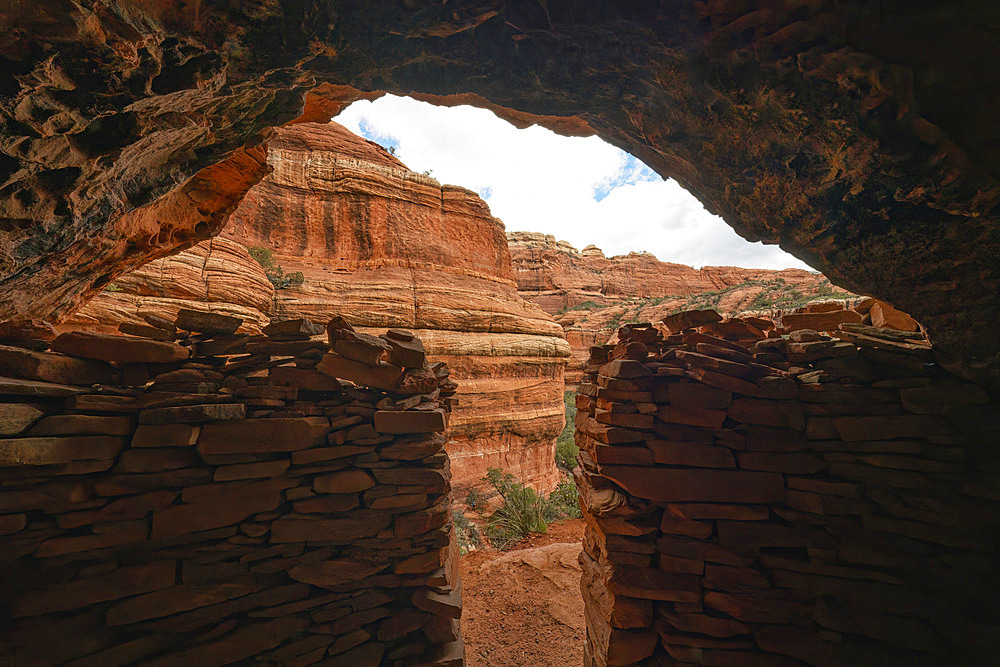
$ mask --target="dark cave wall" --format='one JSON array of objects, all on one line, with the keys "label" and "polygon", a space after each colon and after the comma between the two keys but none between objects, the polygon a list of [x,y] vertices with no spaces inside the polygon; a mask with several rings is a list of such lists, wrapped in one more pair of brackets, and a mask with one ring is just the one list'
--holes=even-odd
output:
[{"label": "dark cave wall", "polygon": [[277,124],[330,115],[366,90],[437,95],[436,102],[476,102],[520,123],[539,122],[571,134],[596,133],[681,182],[746,238],[779,244],[854,292],[875,294],[924,321],[940,350],[962,360],[966,371],[993,378],[1000,344],[991,331],[1000,309],[997,293],[998,129],[993,121],[1000,91],[995,68],[981,67],[983,56],[996,50],[999,8],[988,3],[798,2],[535,2],[389,3],[278,1],[210,4],[81,2],[82,11],[62,0],[8,4],[0,12],[6,35],[0,39],[0,248],[1,317],[63,317],[117,274],[219,232],[236,201],[266,170],[253,147]]}]

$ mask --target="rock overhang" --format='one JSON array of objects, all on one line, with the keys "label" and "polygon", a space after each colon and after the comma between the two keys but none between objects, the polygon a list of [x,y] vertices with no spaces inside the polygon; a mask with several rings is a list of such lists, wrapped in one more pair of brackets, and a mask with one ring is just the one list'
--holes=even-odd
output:
[{"label": "rock overhang", "polygon": [[924,321],[938,345],[982,377],[994,377],[1000,343],[990,333],[1000,311],[996,254],[999,151],[994,119],[999,75],[977,64],[996,45],[995,26],[1000,10],[971,2],[918,9],[859,3],[750,7],[734,2],[624,5],[584,2],[548,6],[485,1],[441,6],[414,2],[375,7],[359,2],[311,3],[294,11],[282,5],[191,7],[172,1],[126,8],[94,0],[69,7],[53,1],[0,12],[0,21],[11,29],[2,44],[0,199],[3,298],[0,317],[64,317],[117,275],[219,232],[244,192],[267,171],[259,148],[273,126],[328,117],[368,91],[414,93],[434,102],[484,105],[521,124],[540,123],[567,134],[596,133],[686,186],[746,238],[779,244],[848,289],[885,298]]}]

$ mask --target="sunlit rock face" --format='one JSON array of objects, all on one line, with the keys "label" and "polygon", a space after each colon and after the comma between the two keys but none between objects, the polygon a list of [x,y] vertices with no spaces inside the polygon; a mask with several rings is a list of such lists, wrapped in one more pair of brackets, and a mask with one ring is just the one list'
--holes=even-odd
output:
[{"label": "sunlit rock face", "polygon": [[275,290],[260,264],[251,257],[245,246],[229,238],[216,237],[172,256],[155,260],[137,270],[120,277],[72,315],[63,325],[68,330],[115,331],[120,323],[144,324],[143,316],[157,316],[173,321],[181,308],[204,310],[239,317],[245,321],[240,331],[260,333],[262,326],[268,323]]},{"label": "sunlit rock face", "polygon": [[263,149],[270,128],[297,120],[324,120],[365,91],[417,94],[430,101],[484,105],[521,124],[538,122],[568,134],[598,134],[680,182],[745,237],[779,244],[851,291],[884,298],[926,323],[937,346],[985,372],[996,362],[1000,339],[991,334],[1000,311],[997,208],[1000,129],[994,119],[1000,96],[1000,70],[983,66],[983,54],[996,53],[999,4],[967,0],[944,4],[841,2],[747,4],[730,1],[659,3],[419,3],[308,2],[196,3],[166,0],[151,3],[45,0],[4,4],[0,11],[0,247],[1,317],[64,317],[122,273],[217,234],[245,191],[267,172]]},{"label": "sunlit rock face", "polygon": [[459,385],[459,404],[452,419],[449,450],[456,489],[477,483],[489,467],[500,467],[544,490],[552,488],[560,477],[554,462],[554,441],[564,425],[563,370],[569,350],[561,329],[543,310],[518,296],[503,226],[476,194],[411,171],[381,148],[358,137],[338,125],[306,123],[280,130],[270,145],[269,163],[274,171],[247,194],[223,235],[248,247],[269,249],[285,274],[302,271],[303,285],[275,290],[269,316],[274,319],[306,317],[322,323],[339,313],[356,326],[381,332],[391,326],[418,331],[431,358],[448,362]]},{"label": "sunlit rock face", "polygon": [[667,314],[692,307],[699,302],[725,315],[733,315],[746,311],[766,311],[778,296],[796,294],[806,298],[816,294],[832,299],[845,299],[855,296],[833,287],[822,274],[798,269],[773,270],[720,266],[706,266],[698,269],[685,265],[661,261],[647,251],[609,257],[592,244],[579,251],[568,243],[540,232],[507,232],[508,245],[520,296],[540,306],[563,326],[572,351],[565,375],[567,382],[574,385],[581,379],[591,346],[605,344],[618,328],[617,322],[660,321]]}]

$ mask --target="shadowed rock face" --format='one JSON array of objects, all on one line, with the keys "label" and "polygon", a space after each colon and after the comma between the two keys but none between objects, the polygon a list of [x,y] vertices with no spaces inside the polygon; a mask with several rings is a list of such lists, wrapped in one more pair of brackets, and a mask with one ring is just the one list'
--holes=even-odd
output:
[{"label": "shadowed rock face", "polygon": [[115,276],[217,233],[243,193],[267,171],[260,148],[270,128],[297,120],[324,119],[367,90],[419,94],[430,101],[485,105],[517,123],[538,122],[566,134],[598,134],[691,189],[705,205],[748,238],[779,244],[849,290],[885,298],[925,322],[938,345],[974,364],[995,363],[1000,340],[990,333],[1000,311],[997,213],[1000,136],[996,121],[1000,70],[982,66],[983,55],[996,52],[1000,5],[970,0],[943,5],[888,2],[746,3],[732,1],[655,3],[549,2],[375,3],[264,0],[252,3],[45,1],[5,3],[0,12],[0,220],[1,316],[65,316]]}]

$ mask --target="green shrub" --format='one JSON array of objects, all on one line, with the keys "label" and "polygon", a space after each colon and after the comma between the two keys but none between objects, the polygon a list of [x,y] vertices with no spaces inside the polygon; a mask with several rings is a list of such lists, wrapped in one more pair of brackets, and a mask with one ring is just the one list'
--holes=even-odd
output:
[{"label": "green shrub", "polygon": [[509,473],[503,473],[499,468],[490,468],[483,479],[489,483],[501,497],[503,502],[489,517],[486,524],[485,533],[495,548],[507,550],[518,541],[534,533],[545,533],[547,529],[547,517],[550,513],[547,500],[531,488],[519,482]]},{"label": "green shrub", "polygon": [[574,439],[576,410],[575,392],[564,392],[565,416],[566,423],[564,429],[557,438],[555,455],[557,467],[570,472],[576,465],[576,458],[579,451]]},{"label": "green shrub", "polygon": [[452,515],[455,528],[457,541],[459,545],[461,555],[464,555],[473,550],[481,546],[481,536],[478,527],[458,510],[453,510]]},{"label": "green shrub", "polygon": [[553,490],[548,499],[551,512],[555,515],[553,519],[572,518],[580,518],[582,515],[579,500],[579,495],[577,487],[575,483],[571,477],[567,477]]},{"label": "green shrub", "polygon": [[263,268],[268,279],[276,289],[281,289],[301,286],[304,282],[304,276],[302,272],[296,272],[285,274],[283,268],[275,263],[273,253],[269,248],[255,246],[248,248],[248,252],[255,261]]}]

